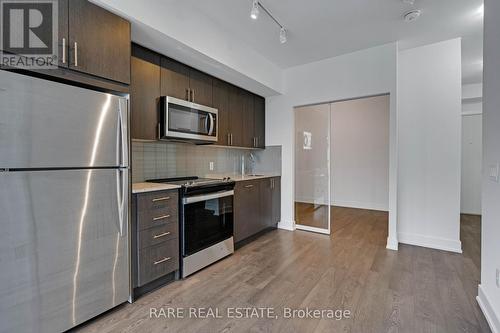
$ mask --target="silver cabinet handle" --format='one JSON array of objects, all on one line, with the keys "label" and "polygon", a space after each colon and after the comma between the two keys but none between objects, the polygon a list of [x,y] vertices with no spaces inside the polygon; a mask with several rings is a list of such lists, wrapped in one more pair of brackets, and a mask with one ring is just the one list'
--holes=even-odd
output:
[{"label": "silver cabinet handle", "polygon": [[245,188],[250,188],[254,187],[254,185],[245,185]]},{"label": "silver cabinet handle", "polygon": [[231,132],[230,136],[231,140],[230,144],[232,147],[233,143],[233,135]]},{"label": "silver cabinet handle", "polygon": [[156,217],[153,218],[153,221],[156,221],[166,219],[170,217],[172,215],[167,214],[169,215],[165,215]]},{"label": "silver cabinet handle", "polygon": [[156,198],[152,199],[152,202],[156,202],[170,200],[170,197],[158,197],[160,198]]},{"label": "silver cabinet handle", "polygon": [[153,239],[157,239],[168,235],[171,233],[169,232],[166,232],[156,235],[153,236]]},{"label": "silver cabinet handle", "polygon": [[161,263],[165,262],[171,259],[171,257],[166,257],[162,259],[154,262],[154,263],[152,264],[157,265]]},{"label": "silver cabinet handle", "polygon": [[230,133],[228,133],[227,136],[227,144],[230,145]]},{"label": "silver cabinet handle", "polygon": [[66,62],[66,38],[62,38],[62,63],[65,64]]},{"label": "silver cabinet handle", "polygon": [[186,100],[189,101],[190,99],[190,89],[188,88],[186,88]]},{"label": "silver cabinet handle", "polygon": [[78,46],[77,42],[74,42],[74,66],[77,67],[78,67]]},{"label": "silver cabinet handle", "polygon": [[194,102],[195,102],[195,92],[193,88],[192,91],[192,96],[191,101]]}]

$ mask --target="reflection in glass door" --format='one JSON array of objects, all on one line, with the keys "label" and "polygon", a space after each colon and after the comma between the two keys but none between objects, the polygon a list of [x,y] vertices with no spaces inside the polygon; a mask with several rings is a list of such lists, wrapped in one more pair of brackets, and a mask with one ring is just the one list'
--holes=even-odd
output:
[{"label": "reflection in glass door", "polygon": [[295,214],[296,228],[321,233],[330,234],[330,113],[330,104],[322,104],[295,108]]}]

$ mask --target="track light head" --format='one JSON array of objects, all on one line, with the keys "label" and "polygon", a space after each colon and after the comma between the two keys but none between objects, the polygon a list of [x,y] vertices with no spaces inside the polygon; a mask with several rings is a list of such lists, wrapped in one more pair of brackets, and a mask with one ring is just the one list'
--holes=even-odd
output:
[{"label": "track light head", "polygon": [[254,0],[253,2],[251,11],[250,16],[252,19],[257,20],[259,15],[259,4],[257,0]]},{"label": "track light head", "polygon": [[280,32],[280,43],[283,44],[287,42],[287,32],[285,28],[283,27],[281,27]]}]

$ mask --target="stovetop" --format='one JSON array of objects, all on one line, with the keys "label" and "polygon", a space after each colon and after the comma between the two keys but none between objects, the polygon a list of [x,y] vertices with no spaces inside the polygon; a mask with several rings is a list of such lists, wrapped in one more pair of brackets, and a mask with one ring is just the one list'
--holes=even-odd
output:
[{"label": "stovetop", "polygon": [[234,184],[234,180],[231,180],[229,177],[221,179],[206,178],[194,177],[182,177],[180,178],[171,178],[157,179],[147,180],[147,182],[162,183],[166,183],[174,185],[178,185],[186,188],[189,187],[199,187],[216,186],[228,184]]}]

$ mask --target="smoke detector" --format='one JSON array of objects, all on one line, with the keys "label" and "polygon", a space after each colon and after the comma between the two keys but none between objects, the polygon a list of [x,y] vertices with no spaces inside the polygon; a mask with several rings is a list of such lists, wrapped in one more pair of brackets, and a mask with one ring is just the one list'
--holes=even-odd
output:
[{"label": "smoke detector", "polygon": [[422,12],[421,10],[414,10],[407,12],[403,17],[405,21],[406,22],[410,23],[415,21],[421,16]]}]

